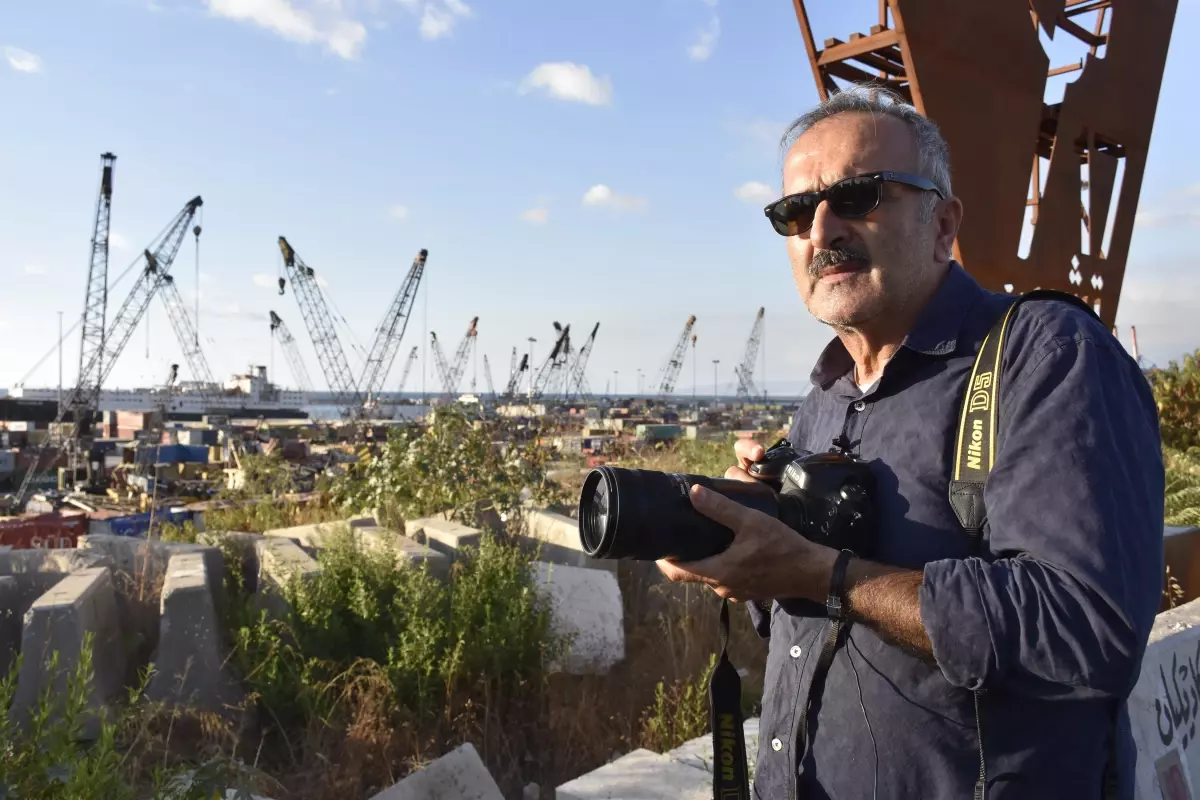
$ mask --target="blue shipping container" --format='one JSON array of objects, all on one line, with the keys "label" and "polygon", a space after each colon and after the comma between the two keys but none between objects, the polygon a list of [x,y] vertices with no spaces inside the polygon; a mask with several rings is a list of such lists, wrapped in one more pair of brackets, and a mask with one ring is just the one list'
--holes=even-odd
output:
[{"label": "blue shipping container", "polygon": [[[130,537],[144,537],[149,529],[151,514],[148,512],[109,519],[110,532],[114,535]],[[185,521],[192,521],[193,512],[187,511],[174,511],[162,510],[154,512],[154,519],[157,524],[168,523],[181,526]]]}]

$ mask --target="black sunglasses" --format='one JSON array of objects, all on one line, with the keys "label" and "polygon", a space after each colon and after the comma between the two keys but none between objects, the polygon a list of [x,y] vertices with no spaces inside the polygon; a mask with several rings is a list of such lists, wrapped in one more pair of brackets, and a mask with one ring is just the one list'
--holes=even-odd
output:
[{"label": "black sunglasses", "polygon": [[787,195],[766,206],[764,212],[776,232],[784,236],[793,236],[807,232],[812,226],[817,208],[823,200],[828,200],[832,213],[843,219],[860,218],[875,210],[882,200],[884,182],[900,183],[924,191],[934,191],[944,200],[944,195],[933,182],[924,177],[912,174],[886,171],[850,177],[839,181],[822,190]]}]

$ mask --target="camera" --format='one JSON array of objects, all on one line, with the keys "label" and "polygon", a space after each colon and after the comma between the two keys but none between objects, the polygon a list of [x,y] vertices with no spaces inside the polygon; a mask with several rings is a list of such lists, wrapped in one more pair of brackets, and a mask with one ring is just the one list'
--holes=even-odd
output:
[{"label": "camera", "polygon": [[693,509],[688,492],[697,483],[738,503],[775,517],[808,539],[835,549],[848,549],[862,557],[871,557],[875,481],[868,464],[849,452],[846,442],[840,436],[829,452],[817,453],[796,449],[784,438],[767,450],[762,459],[750,465],[748,472],[761,480],[755,483],[696,475],[601,466],[590,471],[584,481],[577,510],[582,548],[591,557],[611,559],[695,561],[722,552],[732,543],[733,531]]}]

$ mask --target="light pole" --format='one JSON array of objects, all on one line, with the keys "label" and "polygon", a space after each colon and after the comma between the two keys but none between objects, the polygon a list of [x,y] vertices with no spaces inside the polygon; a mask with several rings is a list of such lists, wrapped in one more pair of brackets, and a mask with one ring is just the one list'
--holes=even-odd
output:
[{"label": "light pole", "polygon": [[62,349],[63,331],[62,333],[63,312],[59,310],[58,315],[59,320],[58,325],[59,330],[58,351],[58,415],[61,416],[62,412],[62,380],[63,370]]},{"label": "light pole", "polygon": [[638,382],[638,393],[640,397],[643,393],[643,372],[640,368],[637,370]]},{"label": "light pole", "polygon": [[697,388],[696,365],[696,344],[697,338],[694,333],[691,338],[691,342],[693,355],[693,404],[695,413],[698,420]]},{"label": "light pole", "polygon": [[619,398],[619,370],[614,370],[614,377],[613,390],[614,398]]},{"label": "light pole", "polygon": [[529,342],[529,355],[528,368],[530,376],[529,400],[532,402],[532,395],[534,387],[534,372],[533,347],[534,343],[537,341],[535,337],[528,337],[527,341]]},{"label": "light pole", "polygon": [[714,407],[716,406],[718,401],[717,394],[717,368],[719,364],[719,359],[714,359],[712,363],[713,363],[714,367]]}]

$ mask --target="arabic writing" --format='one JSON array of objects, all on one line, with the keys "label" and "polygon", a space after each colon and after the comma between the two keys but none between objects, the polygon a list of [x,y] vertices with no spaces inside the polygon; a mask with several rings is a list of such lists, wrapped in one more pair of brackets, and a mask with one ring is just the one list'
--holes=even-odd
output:
[{"label": "arabic writing", "polygon": [[1195,653],[1180,665],[1177,652],[1172,655],[1171,682],[1169,687],[1161,664],[1160,677],[1163,689],[1162,697],[1154,699],[1160,738],[1164,746],[1170,746],[1177,734],[1181,734],[1181,746],[1186,749],[1191,741],[1195,741],[1197,722],[1200,718],[1200,640],[1197,640]]}]

